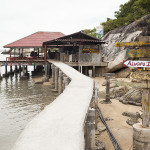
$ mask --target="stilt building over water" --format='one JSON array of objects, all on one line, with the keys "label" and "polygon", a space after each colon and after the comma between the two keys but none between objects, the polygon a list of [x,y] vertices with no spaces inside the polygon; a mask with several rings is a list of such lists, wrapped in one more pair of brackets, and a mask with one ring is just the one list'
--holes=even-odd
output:
[{"label": "stilt building over water", "polygon": [[10,56],[6,58],[6,61],[0,61],[1,65],[5,65],[6,69],[4,77],[8,76],[7,70],[7,66],[10,66],[10,74],[12,74],[12,66],[15,66],[15,72],[17,72],[19,67],[23,66],[23,75],[27,74],[27,66],[30,65],[36,66],[34,68],[39,65],[44,65],[45,69],[46,75],[50,75],[51,71],[50,63],[46,60],[50,59],[60,61],[65,63],[80,71],[81,72],[86,75],[95,77],[96,76],[101,76],[105,71],[105,67],[107,66],[107,62],[103,62],[102,53],[102,46],[105,42],[102,41],[96,38],[90,36],[81,31],[65,36],[60,32],[37,32],[33,34],[16,41],[4,46],[4,48],[10,48],[9,52]]},{"label": "stilt building over water", "polygon": [[[93,77],[97,76],[101,76],[104,72],[106,65],[107,67],[107,62],[103,62],[102,53],[102,44],[106,43],[96,38],[90,36],[81,31],[73,34],[72,34],[51,40],[43,43],[43,47],[45,48],[45,54],[49,53],[48,54],[48,57],[45,57],[45,62],[47,58],[52,59],[54,59],[65,63],[77,69],[81,72],[86,75],[90,75],[90,73]],[[50,48],[58,48],[58,51],[54,52],[51,52]]]},{"label": "stilt building over water", "polygon": [[[59,37],[64,36],[64,34],[60,32],[37,32],[11,43],[4,46],[4,48],[9,48],[11,49],[7,52],[11,55],[5,59],[7,60],[5,61],[1,61],[0,59],[0,65],[5,65],[6,69],[5,70],[5,75],[3,76],[9,76],[7,72],[7,66],[10,66],[10,75],[12,71],[12,66],[15,66],[15,70],[17,73],[18,69],[18,65],[21,69],[21,66],[23,66],[23,70],[25,70],[25,66],[31,65],[35,66],[40,65],[44,65],[44,60],[45,54],[42,45],[44,41],[51,40]],[[25,72],[24,73],[25,75]]]}]

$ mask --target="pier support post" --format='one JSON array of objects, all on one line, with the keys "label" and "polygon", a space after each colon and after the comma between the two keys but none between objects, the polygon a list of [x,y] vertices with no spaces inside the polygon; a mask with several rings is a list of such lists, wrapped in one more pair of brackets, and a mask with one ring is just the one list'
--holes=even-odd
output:
[{"label": "pier support post", "polygon": [[85,75],[88,76],[88,66],[85,66]]},{"label": "pier support post", "polygon": [[58,73],[58,69],[59,68],[55,67],[55,90],[58,91],[58,75],[59,71]]},{"label": "pier support post", "polygon": [[3,77],[9,77],[9,75],[7,69],[7,64],[5,64],[5,74],[3,74]]},{"label": "pier support post", "polygon": [[63,86],[62,88],[63,85],[63,81],[62,83],[63,80],[62,77],[63,79],[63,74],[61,70],[59,70],[59,77],[58,84],[59,82],[58,90],[58,94],[61,94],[63,90]]},{"label": "pier support post", "polygon": [[52,63],[51,67],[52,69],[52,85],[54,88],[55,82],[55,67]]},{"label": "pier support post", "polygon": [[17,67],[17,65],[15,65],[15,68],[14,73],[19,73],[19,71]]},{"label": "pier support post", "polygon": [[62,80],[63,78],[62,83],[62,89],[64,92],[65,88],[65,77],[66,79],[65,74],[63,74]]},{"label": "pier support post", "polygon": [[93,77],[95,77],[95,66],[93,66],[93,72],[92,70],[93,74]]},{"label": "pier support post", "polygon": [[44,68],[45,72],[45,76],[49,75],[48,74],[47,69],[47,64],[45,64]]},{"label": "pier support post", "polygon": [[28,70],[28,66],[26,64],[25,69],[25,76],[29,76]]},{"label": "pier support post", "polygon": [[23,64],[23,76],[25,76],[25,66]]},{"label": "pier support post", "polygon": [[78,71],[81,72],[81,68],[82,67],[78,66]]},{"label": "pier support post", "polygon": [[1,74],[1,65],[0,68],[0,81],[2,79]]},{"label": "pier support post", "polygon": [[23,64],[23,76],[22,74],[21,79],[24,79],[22,80],[27,79],[30,77],[28,76],[27,76],[26,72],[26,68]]},{"label": "pier support post", "polygon": [[87,119],[85,125],[85,147],[86,145],[85,150],[95,150],[96,146],[95,148],[95,109],[93,108],[89,108]]},{"label": "pier support post", "polygon": [[10,70],[9,75],[12,76],[14,75],[14,73],[12,69],[12,65],[10,65]]},{"label": "pier support post", "polygon": [[19,72],[23,71],[22,70],[21,65],[19,65]]},{"label": "pier support post", "polygon": [[66,76],[64,76],[64,87],[65,89],[68,85],[70,81],[70,79]]}]

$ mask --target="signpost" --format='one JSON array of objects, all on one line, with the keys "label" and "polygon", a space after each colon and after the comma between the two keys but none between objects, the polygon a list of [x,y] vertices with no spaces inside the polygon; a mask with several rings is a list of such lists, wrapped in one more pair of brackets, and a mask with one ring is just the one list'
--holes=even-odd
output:
[{"label": "signpost", "polygon": [[150,68],[150,61],[138,61],[128,60],[124,60],[123,62],[123,66],[126,67],[139,67],[142,68],[140,67]]},{"label": "signpost", "polygon": [[[147,46],[149,46],[150,47],[150,42],[145,42],[140,41],[136,42],[118,42],[115,44],[117,48],[118,47],[124,47],[122,46],[129,47],[135,47],[136,49],[131,49],[131,50],[128,49],[126,53],[129,58],[139,58],[146,57],[146,58],[150,57],[150,48],[146,47]],[[145,78],[145,83],[146,81],[147,87],[143,90],[142,99],[142,106],[143,112],[142,127],[144,127],[145,128],[150,126],[150,90],[148,86],[148,78]],[[123,65],[124,67],[145,68],[150,68],[150,61],[144,61],[136,60],[138,61],[132,60],[125,60],[123,61]],[[137,48],[137,47],[141,47],[139,48],[137,50]]]}]

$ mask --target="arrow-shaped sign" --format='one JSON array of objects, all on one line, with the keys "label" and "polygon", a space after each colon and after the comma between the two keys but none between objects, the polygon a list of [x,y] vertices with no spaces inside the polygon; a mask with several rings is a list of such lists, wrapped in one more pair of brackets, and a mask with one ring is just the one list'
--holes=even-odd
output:
[{"label": "arrow-shaped sign", "polygon": [[146,68],[150,68],[150,61],[138,61],[128,60],[124,60],[123,62],[123,66],[126,67],[141,67],[139,68],[143,67]]}]

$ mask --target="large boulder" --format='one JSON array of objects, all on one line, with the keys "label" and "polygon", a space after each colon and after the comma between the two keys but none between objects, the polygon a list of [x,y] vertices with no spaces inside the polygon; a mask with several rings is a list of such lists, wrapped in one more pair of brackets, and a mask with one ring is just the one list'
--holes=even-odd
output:
[{"label": "large boulder", "polygon": [[125,94],[125,95],[120,98],[119,97],[119,101],[125,104],[131,104],[140,106],[141,105],[142,97],[142,89],[132,88]]},{"label": "large boulder", "polygon": [[127,60],[126,53],[127,48],[125,47],[116,47],[115,44],[117,42],[129,42],[138,41],[140,36],[150,36],[150,24],[148,20],[150,19],[150,15],[146,15],[140,19],[126,26],[121,27],[116,29],[109,32],[104,36],[102,40],[103,40],[108,44],[104,44],[103,51],[102,53],[104,54],[104,61],[105,59],[109,61],[108,66],[108,72],[113,72],[121,69],[122,67],[123,69],[123,60]]},{"label": "large boulder", "polygon": [[111,89],[110,90],[110,97],[113,98],[118,98],[123,96],[129,91],[130,87],[124,86],[118,86],[120,87],[115,87]]}]

